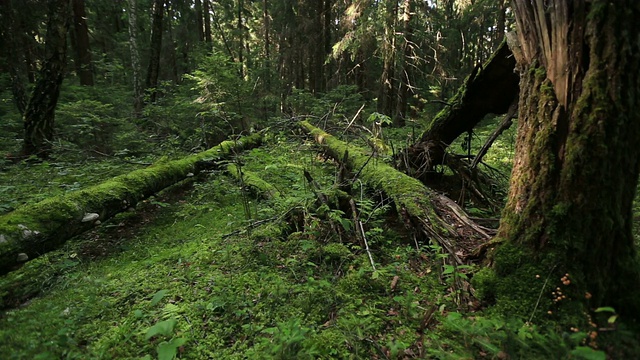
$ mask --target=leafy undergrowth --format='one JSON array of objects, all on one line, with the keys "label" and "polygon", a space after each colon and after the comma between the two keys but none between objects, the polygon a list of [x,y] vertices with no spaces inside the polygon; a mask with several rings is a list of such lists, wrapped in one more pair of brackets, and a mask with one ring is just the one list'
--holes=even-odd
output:
[{"label": "leafy undergrowth", "polygon": [[[334,196],[335,166],[298,139],[271,135],[266,146],[244,154],[235,160],[246,171],[253,171],[277,188],[284,197],[267,201],[255,201],[238,184],[219,171],[204,174],[141,204],[136,212],[125,213],[62,248],[29,263],[0,281],[32,276],[41,293],[0,315],[0,346],[4,359],[59,359],[173,358],[206,359],[424,358],[559,358],[572,354],[575,359],[594,355],[590,348],[576,347],[587,334],[554,333],[543,335],[534,327],[521,322],[478,317],[464,317],[455,310],[467,309],[466,304],[454,305],[460,291],[453,288],[454,279],[468,274],[443,264],[436,247],[426,244],[418,249],[379,194],[370,194],[356,180],[353,191],[365,226],[374,262],[373,266],[366,251],[353,239],[353,223],[338,210],[316,205],[316,195],[302,176],[305,168],[328,196]],[[20,286],[32,286],[27,278]]]}]

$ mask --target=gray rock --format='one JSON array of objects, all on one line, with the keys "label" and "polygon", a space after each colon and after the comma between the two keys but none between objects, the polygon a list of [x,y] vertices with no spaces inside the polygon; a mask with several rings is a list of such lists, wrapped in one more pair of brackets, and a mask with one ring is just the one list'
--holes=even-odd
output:
[{"label": "gray rock", "polygon": [[83,224],[85,222],[92,222],[98,219],[99,219],[100,215],[96,213],[85,213],[85,214],[82,220]]}]

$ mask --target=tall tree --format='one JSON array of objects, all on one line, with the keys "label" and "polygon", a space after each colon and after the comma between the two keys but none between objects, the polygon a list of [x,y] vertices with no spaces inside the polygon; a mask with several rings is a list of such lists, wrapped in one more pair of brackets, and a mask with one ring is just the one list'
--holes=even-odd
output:
[{"label": "tall tree", "polygon": [[147,72],[146,87],[150,92],[150,102],[152,103],[156,101],[157,93],[157,88],[160,69],[160,57],[162,46],[163,18],[165,0],[154,0],[153,5],[153,9],[151,37],[149,63]]},{"label": "tall tree", "polygon": [[51,0],[48,6],[48,20],[45,38],[45,57],[34,89],[24,114],[24,132],[23,155],[35,155],[45,158],[50,154],[50,144],[54,136],[54,125],[55,111],[63,78],[66,61],[67,34],[70,24],[69,18],[70,10],[70,0]]},{"label": "tall tree", "polygon": [[134,115],[136,118],[141,116],[143,105],[143,92],[141,80],[142,73],[138,39],[138,29],[137,0],[129,0],[129,6],[128,11],[129,45],[131,58],[133,81],[134,111]]},{"label": "tall tree", "polygon": [[[637,298],[640,279],[632,231],[632,207],[640,166],[640,22],[640,2],[633,0],[561,0],[553,2],[536,0],[511,2],[515,13],[520,49],[514,49],[521,77],[517,144],[508,202],[502,216],[498,237],[503,243],[497,248],[494,258],[495,279],[487,283],[498,303],[530,314],[543,284],[532,286],[536,274],[549,276],[571,300],[562,310],[581,310],[577,303],[593,306],[613,306],[629,317],[640,317],[640,303]],[[560,278],[567,273],[569,283],[560,284]],[[542,303],[537,309],[554,306]]]},{"label": "tall tree", "polygon": [[89,34],[87,22],[87,17],[84,0],[72,0],[73,10],[73,18],[76,60],[76,67],[79,77],[81,85],[93,86],[94,83],[89,42]]},{"label": "tall tree", "polygon": [[5,49],[3,53],[11,82],[11,89],[15,105],[20,113],[24,114],[28,99],[21,70],[19,54],[18,48],[21,48],[16,40],[16,36],[19,32],[12,5],[10,0],[0,0],[0,24],[0,48]]}]

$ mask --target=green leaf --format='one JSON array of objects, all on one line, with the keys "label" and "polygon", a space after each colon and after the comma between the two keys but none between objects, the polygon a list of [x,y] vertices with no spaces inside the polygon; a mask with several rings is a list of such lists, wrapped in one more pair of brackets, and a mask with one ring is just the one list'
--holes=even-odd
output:
[{"label": "green leaf", "polygon": [[177,353],[178,348],[186,343],[186,339],[182,338],[175,338],[168,342],[162,342],[157,346],[158,358],[160,360],[170,360],[174,359]]},{"label": "green leaf", "polygon": [[596,313],[605,312],[615,313],[616,312],[614,308],[612,307],[600,307],[595,310]]},{"label": "green leaf", "polygon": [[166,294],[167,294],[168,290],[160,290],[155,294],[151,300],[151,306],[154,306],[159,303]]},{"label": "green leaf", "polygon": [[147,340],[154,336],[159,335],[169,336],[172,335],[174,328],[177,323],[177,319],[171,319],[159,322],[154,325],[147,330],[145,337]]},{"label": "green leaf", "polygon": [[588,360],[606,360],[606,354],[602,351],[598,351],[589,347],[579,346],[572,350],[570,354],[578,358]]}]

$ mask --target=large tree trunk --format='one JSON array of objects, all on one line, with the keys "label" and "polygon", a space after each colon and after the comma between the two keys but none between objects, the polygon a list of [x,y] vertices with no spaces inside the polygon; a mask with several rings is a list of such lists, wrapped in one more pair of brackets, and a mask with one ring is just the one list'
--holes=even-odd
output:
[{"label": "large tree trunk", "polygon": [[79,77],[81,85],[94,86],[91,58],[91,54],[89,44],[89,33],[86,19],[87,15],[85,9],[85,0],[73,0],[73,19],[75,39],[76,59],[76,67]]},{"label": "large tree trunk", "polygon": [[481,67],[476,68],[443,110],[436,115],[422,135],[420,141],[408,149],[408,164],[413,175],[422,179],[436,165],[444,163],[447,147],[459,136],[465,132],[470,131],[489,113],[500,114],[507,112],[510,106],[517,98],[519,77],[514,71],[516,63],[513,54],[506,42],[504,41],[488,61]]},{"label": "large tree trunk", "polygon": [[24,134],[23,155],[36,155],[40,157],[47,157],[50,152],[50,144],[54,136],[54,120],[56,107],[64,74],[64,68],[66,61],[67,32],[69,28],[70,0],[49,1],[47,30],[45,38],[45,56],[38,79],[24,114]]},{"label": "large tree trunk", "polygon": [[70,238],[83,232],[97,225],[96,220],[103,221],[133,206],[140,201],[161,190],[182,180],[201,169],[241,150],[254,147],[260,144],[262,138],[258,135],[253,135],[236,141],[227,141],[209,150],[177,160],[156,165],[119,176],[96,186],[45,200],[36,204],[24,206],[0,217],[0,275],[9,271],[21,262],[37,257],[62,245]]},{"label": "large tree trunk", "polygon": [[151,39],[149,64],[147,73],[146,86],[150,93],[150,102],[153,103],[156,101],[158,81],[160,68],[160,57],[162,46],[163,17],[165,0],[154,0],[153,7],[153,15]]},{"label": "large tree trunk", "polygon": [[[521,48],[516,54],[521,72],[520,108],[515,158],[508,201],[502,217],[498,238],[503,244],[497,248],[494,258],[494,273],[483,281],[490,299],[520,314],[530,316],[537,298],[542,299],[536,310],[563,314],[575,314],[587,308],[605,305],[612,306],[632,318],[640,317],[638,265],[632,232],[632,207],[640,166],[640,46],[638,39],[640,31],[640,3],[634,0],[609,1],[599,0],[558,1],[548,6],[542,0],[513,2]],[[549,276],[551,289],[544,289],[546,294],[558,286],[569,299],[554,303],[548,296],[540,297],[542,284],[534,279],[536,274]],[[570,284],[559,281],[566,273]]]}]

